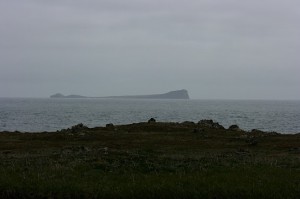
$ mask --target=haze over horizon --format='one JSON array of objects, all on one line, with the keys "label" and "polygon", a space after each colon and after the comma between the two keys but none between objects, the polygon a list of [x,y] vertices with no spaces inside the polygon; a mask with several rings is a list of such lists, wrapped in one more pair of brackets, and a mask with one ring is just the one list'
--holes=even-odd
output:
[{"label": "haze over horizon", "polygon": [[189,0],[185,1],[175,0],[85,0],[53,0],[49,1],[31,0],[0,0],[0,97],[48,97],[55,93],[95,96],[136,95],[163,93],[174,90],[188,89],[191,99],[300,99],[300,24],[300,1],[296,0],[254,0],[250,1],[228,0]]}]

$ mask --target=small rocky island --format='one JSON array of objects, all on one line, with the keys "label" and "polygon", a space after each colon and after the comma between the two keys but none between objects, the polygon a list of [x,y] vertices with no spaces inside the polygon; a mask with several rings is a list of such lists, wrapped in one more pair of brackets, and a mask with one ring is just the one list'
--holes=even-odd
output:
[{"label": "small rocky island", "polygon": [[109,98],[128,99],[190,99],[189,96],[188,91],[184,89],[180,90],[172,91],[166,93],[160,94],[142,95],[134,95],[116,96],[98,97],[90,97],[78,95],[68,95],[66,96],[62,94],[58,93],[50,96],[50,98]]}]

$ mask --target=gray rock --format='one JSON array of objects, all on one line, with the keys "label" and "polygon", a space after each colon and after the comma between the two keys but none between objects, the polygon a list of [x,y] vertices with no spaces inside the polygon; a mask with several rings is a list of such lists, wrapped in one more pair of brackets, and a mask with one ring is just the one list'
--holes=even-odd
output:
[{"label": "gray rock", "polygon": [[251,133],[263,133],[265,132],[257,129],[253,129],[252,128]]},{"label": "gray rock", "polygon": [[240,129],[238,125],[231,125],[228,129],[228,130],[237,131],[242,131],[242,129]]},{"label": "gray rock", "polygon": [[71,129],[67,129],[67,130],[72,132],[75,133],[85,129],[87,129],[89,128],[81,123],[78,124],[73,126],[72,125]]},{"label": "gray rock", "polygon": [[221,129],[225,129],[223,126],[218,123],[213,121],[214,120],[200,120],[198,123],[199,126],[208,127],[208,128]]},{"label": "gray rock", "polygon": [[108,123],[107,125],[106,123],[106,128],[113,128],[114,126],[114,124],[112,123]]},{"label": "gray rock", "polygon": [[157,121],[153,118],[150,118],[148,121],[148,123],[155,123]]}]

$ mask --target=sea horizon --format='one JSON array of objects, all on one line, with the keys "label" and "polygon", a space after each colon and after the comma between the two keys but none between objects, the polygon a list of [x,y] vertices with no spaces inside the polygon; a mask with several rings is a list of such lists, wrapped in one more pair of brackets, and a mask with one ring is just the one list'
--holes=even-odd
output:
[{"label": "sea horizon", "polygon": [[152,117],[162,122],[181,122],[188,121],[197,122],[203,119],[211,119],[221,124],[226,128],[232,124],[236,124],[246,131],[257,129],[265,131],[275,131],[279,133],[300,133],[300,127],[298,123],[300,119],[300,100],[270,100],[252,99],[248,100],[244,99],[193,99],[185,100],[171,99],[121,99],[99,98],[74,98],[68,99],[34,98],[0,98],[0,131],[13,131],[32,132],[55,131],[70,127],[79,123],[83,123],[89,127],[105,126],[107,123],[124,124],[144,122]]}]

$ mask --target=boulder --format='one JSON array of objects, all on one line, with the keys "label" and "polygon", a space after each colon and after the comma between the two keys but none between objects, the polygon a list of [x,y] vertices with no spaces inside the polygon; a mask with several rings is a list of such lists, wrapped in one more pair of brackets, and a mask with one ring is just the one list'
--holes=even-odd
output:
[{"label": "boulder", "polygon": [[106,128],[113,128],[114,126],[114,124],[112,123],[108,123],[107,125],[106,123]]},{"label": "boulder", "polygon": [[253,129],[252,128],[251,133],[263,133],[265,132],[257,129]]},{"label": "boulder", "polygon": [[70,130],[71,130],[71,132],[75,133],[80,131],[84,129],[87,129],[88,127],[81,123],[78,124],[73,126],[72,126]]},{"label": "boulder", "polygon": [[221,129],[225,129],[223,126],[218,123],[213,121],[214,120],[200,120],[198,123],[199,126],[208,127],[208,128]]},{"label": "boulder", "polygon": [[228,129],[228,130],[237,131],[242,131],[242,129],[240,129],[238,125],[231,125]]},{"label": "boulder", "polygon": [[155,123],[157,121],[153,118],[150,118],[148,121],[148,123]]}]

